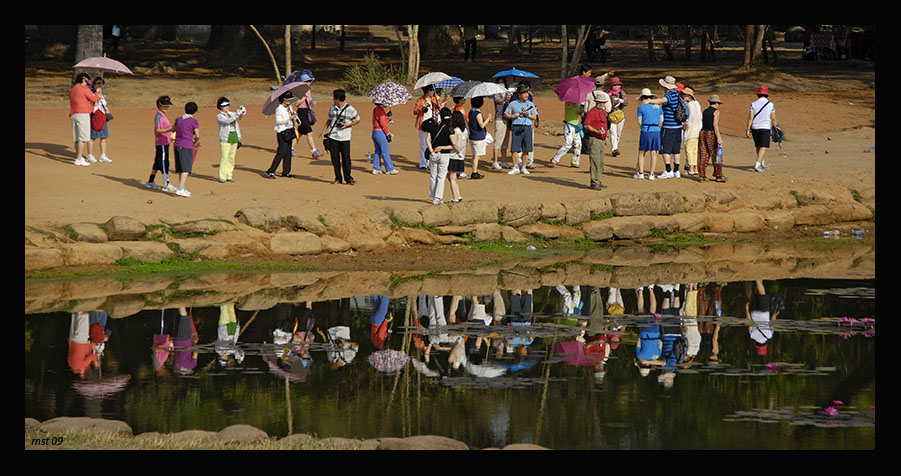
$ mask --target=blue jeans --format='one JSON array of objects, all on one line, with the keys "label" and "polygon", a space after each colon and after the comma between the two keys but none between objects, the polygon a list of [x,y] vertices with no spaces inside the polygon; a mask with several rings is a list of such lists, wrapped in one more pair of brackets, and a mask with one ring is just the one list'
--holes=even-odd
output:
[{"label": "blue jeans", "polygon": [[385,172],[389,172],[395,169],[390,157],[390,149],[385,132],[381,130],[373,130],[372,135],[375,151],[373,157],[373,170],[381,170],[382,162],[385,167]]}]

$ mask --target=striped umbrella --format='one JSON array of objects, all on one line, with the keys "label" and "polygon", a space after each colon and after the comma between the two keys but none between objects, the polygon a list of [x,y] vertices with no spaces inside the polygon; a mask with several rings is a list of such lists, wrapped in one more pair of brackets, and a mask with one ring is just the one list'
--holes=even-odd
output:
[{"label": "striped umbrella", "polygon": [[405,103],[412,98],[411,93],[402,85],[388,81],[375,86],[368,95],[372,99],[373,103],[381,104],[385,106],[393,106]]}]

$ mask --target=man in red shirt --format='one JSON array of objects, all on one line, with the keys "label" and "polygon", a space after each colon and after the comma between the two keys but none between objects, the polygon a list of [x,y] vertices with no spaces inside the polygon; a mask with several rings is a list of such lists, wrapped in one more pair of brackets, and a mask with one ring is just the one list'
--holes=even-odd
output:
[{"label": "man in red shirt", "polygon": [[600,94],[596,90],[594,93],[595,107],[588,111],[584,119],[583,126],[588,135],[590,171],[590,188],[593,190],[600,190],[607,187],[601,184],[601,177],[603,169],[604,154],[604,150],[607,133],[607,115],[605,110],[606,104],[609,100],[606,94]]},{"label": "man in red shirt", "polygon": [[91,90],[90,76],[86,73],[81,73],[75,78],[75,83],[70,90],[70,115],[76,155],[75,165],[86,166],[91,165],[85,158],[85,151],[90,140],[91,122],[91,115],[95,104],[99,99],[102,90],[99,86],[96,92]]}]

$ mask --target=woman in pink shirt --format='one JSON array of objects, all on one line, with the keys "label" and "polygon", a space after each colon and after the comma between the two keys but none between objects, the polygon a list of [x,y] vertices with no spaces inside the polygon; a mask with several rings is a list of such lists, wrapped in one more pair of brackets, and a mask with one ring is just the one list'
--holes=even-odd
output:
[{"label": "woman in pink shirt", "polygon": [[70,117],[72,126],[73,138],[76,154],[75,165],[84,166],[90,165],[85,156],[87,145],[90,140],[91,122],[91,114],[97,101],[102,93],[102,88],[98,87],[96,93],[90,89],[90,76],[86,73],[81,73],[76,76],[75,83],[70,90]]},{"label": "woman in pink shirt", "polygon": [[372,137],[375,151],[372,158],[373,164],[372,174],[381,174],[381,164],[383,163],[385,167],[385,174],[397,174],[397,170],[394,167],[390,155],[389,138],[392,136],[388,130],[389,117],[383,105],[376,103],[373,112],[372,128],[373,126]]}]

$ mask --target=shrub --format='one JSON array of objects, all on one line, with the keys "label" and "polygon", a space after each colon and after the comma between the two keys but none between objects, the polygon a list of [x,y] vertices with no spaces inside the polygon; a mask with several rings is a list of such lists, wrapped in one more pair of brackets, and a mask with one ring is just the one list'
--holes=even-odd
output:
[{"label": "shrub", "polygon": [[403,85],[405,81],[404,67],[400,65],[387,65],[381,61],[379,57],[370,51],[363,59],[361,63],[348,68],[344,74],[345,88],[349,93],[365,95],[369,93],[374,86],[386,81],[392,81]]}]

